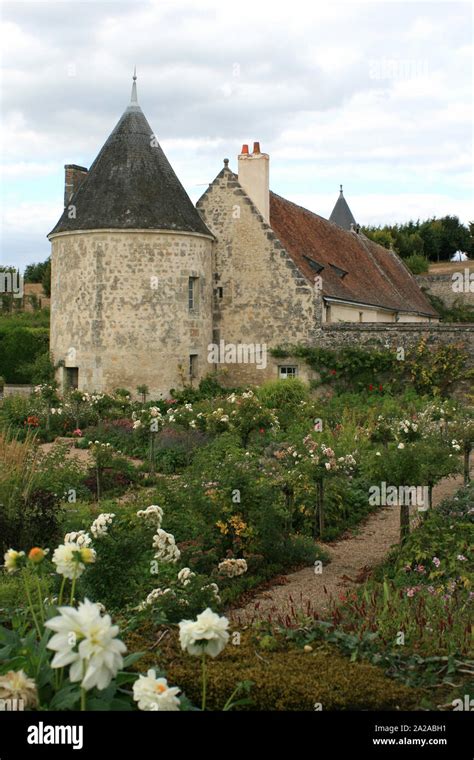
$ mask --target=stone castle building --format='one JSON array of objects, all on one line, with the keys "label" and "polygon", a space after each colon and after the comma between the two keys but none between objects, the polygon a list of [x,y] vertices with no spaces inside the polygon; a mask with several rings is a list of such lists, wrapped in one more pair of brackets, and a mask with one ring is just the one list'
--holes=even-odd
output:
[{"label": "stone castle building", "polygon": [[134,75],[131,101],[90,168],[66,165],[65,210],[49,236],[52,246],[51,318],[51,349],[61,385],[106,392],[122,386],[134,392],[138,384],[146,384],[155,398],[220,369],[219,379],[231,386],[306,373],[297,361],[282,364],[268,353],[272,347],[300,343],[317,346],[321,326],[330,323],[369,323],[436,322],[438,317],[407,268],[394,252],[381,247],[361,234],[342,192],[329,221],[275,194],[269,190],[269,158],[255,142],[251,153],[245,144],[238,158],[238,175],[229,168],[229,159],[195,206],[180,183],[139,106]]}]

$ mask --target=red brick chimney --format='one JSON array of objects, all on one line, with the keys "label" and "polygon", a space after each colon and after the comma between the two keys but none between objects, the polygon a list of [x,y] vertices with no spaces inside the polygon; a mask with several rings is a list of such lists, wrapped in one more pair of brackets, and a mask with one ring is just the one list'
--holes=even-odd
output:
[{"label": "red brick chimney", "polygon": [[87,175],[89,169],[76,165],[72,164],[70,165],[65,165],[65,182],[64,201],[64,205],[67,206],[71,198],[75,193]]}]

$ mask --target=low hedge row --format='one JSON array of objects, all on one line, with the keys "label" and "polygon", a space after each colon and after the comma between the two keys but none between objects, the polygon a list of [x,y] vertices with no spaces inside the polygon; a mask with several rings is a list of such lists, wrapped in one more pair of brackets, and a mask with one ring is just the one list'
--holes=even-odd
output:
[{"label": "low hedge row", "polygon": [[[215,660],[208,659],[208,672],[207,699],[208,709],[221,710],[239,682],[253,681],[249,696],[250,704],[241,705],[238,709],[258,711],[371,710],[419,710],[423,695],[421,690],[410,688],[387,678],[379,668],[368,664],[350,662],[325,643],[309,653],[289,643],[281,644],[277,651],[267,651],[251,631],[240,631],[240,645],[229,644]],[[166,671],[169,683],[179,686],[194,704],[199,705],[201,692],[200,660],[181,651],[176,631],[169,630],[162,640],[159,651],[150,652],[137,662],[136,668],[142,673],[150,666]],[[148,633],[130,633],[128,644],[131,651],[143,651],[144,644],[151,647],[161,633],[154,631],[147,643]]]}]

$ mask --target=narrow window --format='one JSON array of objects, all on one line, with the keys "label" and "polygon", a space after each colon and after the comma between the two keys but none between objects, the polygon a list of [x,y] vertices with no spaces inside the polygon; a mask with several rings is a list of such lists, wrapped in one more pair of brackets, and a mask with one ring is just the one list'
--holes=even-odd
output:
[{"label": "narrow window", "polygon": [[363,321],[363,313],[361,310],[359,313],[359,322],[362,323]]},{"label": "narrow window", "polygon": [[198,306],[198,289],[197,285],[198,279],[197,277],[189,277],[188,282],[188,307],[189,311],[193,311],[197,310]]},{"label": "narrow window", "polygon": [[66,383],[66,389],[78,389],[78,367],[66,367],[66,378],[65,376]]},{"label": "narrow window", "polygon": [[297,376],[297,366],[279,366],[279,378],[284,379],[293,378]]},{"label": "narrow window", "polygon": [[217,295],[218,299],[222,299],[223,297],[223,287],[218,286],[220,287],[217,288]]},{"label": "narrow window", "polygon": [[197,361],[198,357],[197,354],[192,354],[190,355],[189,356],[189,375],[190,379],[196,378],[197,376]]}]

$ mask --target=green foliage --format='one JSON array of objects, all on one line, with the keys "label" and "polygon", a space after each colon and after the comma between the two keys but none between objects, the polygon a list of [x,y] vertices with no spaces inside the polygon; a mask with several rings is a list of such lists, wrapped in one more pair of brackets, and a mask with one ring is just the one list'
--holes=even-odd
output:
[{"label": "green foliage", "polygon": [[[474,515],[472,511],[472,500],[474,493],[474,488],[472,484],[452,499],[446,500],[438,509],[429,511],[425,516],[419,528],[413,532],[403,546],[393,553],[389,567],[393,567],[393,577],[400,578],[404,585],[428,584],[437,586],[453,581],[460,587],[473,588],[474,578],[472,559],[472,548],[474,544]],[[433,562],[435,557],[440,561]]]},{"label": "green foliage", "polygon": [[66,502],[69,494],[74,494],[74,499],[86,491],[82,485],[84,473],[78,462],[67,458],[65,447],[58,445],[45,455],[36,450],[33,434],[29,433],[23,443],[8,436],[0,436],[0,502],[2,506],[0,513],[0,554],[12,547],[23,551],[34,545],[55,545],[61,536],[62,505]]},{"label": "green foliage", "polygon": [[399,393],[406,387],[407,381],[419,395],[446,396],[457,381],[469,379],[473,374],[469,367],[469,356],[462,344],[440,345],[433,348],[423,337],[416,346],[406,352],[405,361],[400,361],[394,351],[376,348],[343,347],[336,350],[301,345],[277,347],[270,352],[276,357],[295,356],[300,357],[321,376],[318,382],[313,381],[314,385],[331,384],[339,394],[347,392],[365,392],[369,395],[388,392]]},{"label": "green foliage", "polygon": [[350,346],[334,350],[317,347],[311,347],[300,345],[275,348],[271,352],[273,356],[283,357],[290,355],[300,357],[314,370],[318,372],[320,379],[320,383],[332,383],[337,391],[357,390],[376,391],[395,386],[398,371],[396,354],[392,351],[376,349],[366,349]]},{"label": "green foliage", "polygon": [[152,542],[153,530],[134,517],[123,514],[116,517],[106,536],[97,539],[95,543],[97,554],[96,562],[88,567],[87,572],[79,579],[78,586],[79,593],[93,601],[100,601],[109,609],[119,609],[133,603],[137,604],[141,600],[154,588],[154,580],[150,570],[153,555]]},{"label": "green foliage", "polygon": [[46,272],[48,268],[50,261],[49,257],[45,262],[35,263],[27,265],[24,271],[24,282],[29,283],[41,283]]},{"label": "green foliage", "polygon": [[418,253],[413,253],[405,258],[405,262],[408,267],[412,273],[416,275],[428,272],[429,268],[429,260],[424,256]]},{"label": "green foliage", "polygon": [[187,387],[181,390],[173,389],[170,392],[173,398],[180,404],[189,403],[193,403],[201,400],[217,398],[227,395],[233,391],[237,392],[238,389],[234,389],[225,387],[220,384],[215,374],[210,373],[201,380],[197,388]]},{"label": "green foliage", "polygon": [[286,635],[303,646],[322,639],[336,645],[353,660],[364,660],[381,665],[390,676],[409,684],[438,690],[429,693],[424,706],[434,708],[443,698],[447,700],[465,693],[468,686],[472,648],[469,596],[473,581],[471,554],[474,543],[474,519],[472,513],[472,484],[420,518],[418,527],[391,554],[362,588],[346,591],[333,607],[325,622],[318,621],[306,627],[287,631]]},{"label": "green foliage", "polygon": [[422,395],[447,397],[455,382],[473,377],[473,369],[468,369],[469,355],[464,349],[463,344],[441,345],[436,347],[430,346],[425,338],[422,338],[416,347],[407,354],[406,361],[402,363],[410,381],[417,392]]},{"label": "green foliage", "polygon": [[446,216],[439,219],[433,218],[422,222],[418,220],[402,224],[387,225],[376,227],[364,227],[363,232],[371,239],[388,248],[392,246],[402,258],[407,258],[414,254],[423,256],[431,261],[450,260],[454,253],[459,250],[467,253],[471,258],[474,253],[474,238],[472,226],[461,224],[457,216]]},{"label": "green foliage", "polygon": [[[58,669],[52,667],[53,652],[46,648],[52,633],[41,624],[36,632],[24,611],[16,611],[11,619],[10,612],[4,615],[0,609],[0,651],[2,655],[0,662],[0,676],[11,670],[21,671],[34,681],[35,687],[24,694],[24,700],[30,700],[24,704],[24,709],[61,710],[86,709],[95,710],[130,710],[135,708],[131,693],[122,687],[126,684],[135,680],[134,675],[121,670],[105,689],[101,690],[95,688],[81,694],[80,684],[69,680],[67,667],[59,678]],[[50,604],[33,605],[36,609],[36,620],[52,617],[56,611]],[[29,594],[37,590],[34,579],[25,571],[25,584],[30,587]],[[138,659],[140,655],[134,654],[124,658],[124,668],[128,667]]]},{"label": "green foliage", "polygon": [[283,406],[292,407],[299,405],[303,401],[309,401],[309,390],[307,385],[297,378],[290,378],[285,380],[280,380],[268,381],[257,388],[256,393],[258,398],[264,406],[271,409],[280,408]]},{"label": "green foliage", "polygon": [[433,307],[439,314],[441,322],[454,323],[460,322],[465,323],[474,322],[474,307],[460,299],[456,299],[452,305],[448,307],[441,298],[426,291],[425,295],[427,296]]},{"label": "green foliage", "polygon": [[15,321],[10,324],[8,318],[0,318],[0,372],[8,383],[31,383],[33,366],[38,357],[48,351],[49,345],[49,329],[41,327],[15,326]]},{"label": "green foliage", "polygon": [[[298,710],[314,711],[316,703],[320,703],[323,710],[415,709],[421,703],[422,692],[391,682],[378,668],[366,664],[350,663],[333,649],[326,646],[309,653],[285,641],[278,641],[276,647],[268,648],[265,637],[256,635],[254,631],[241,632],[240,645],[229,644],[219,657],[208,662],[208,708],[220,710],[239,681],[247,680],[253,683],[250,693],[250,704],[242,705],[240,709],[256,711],[275,710],[287,711]],[[200,695],[199,660],[179,651],[177,636],[173,632],[162,640],[159,655],[147,654],[144,658],[147,667],[152,667],[156,659],[165,664],[170,682],[181,684],[192,701],[197,703]],[[136,634],[130,641],[130,646],[143,648],[144,639]]]},{"label": "green foliage", "polygon": [[19,366],[19,371],[25,376],[29,377],[31,383],[35,385],[45,383],[50,383],[54,381],[55,375],[55,369],[49,351],[44,352],[36,355],[33,362],[28,362]]}]

